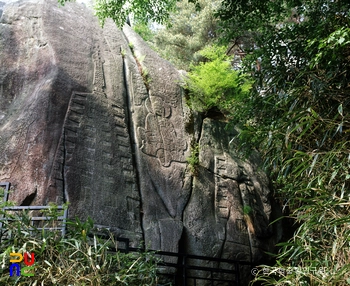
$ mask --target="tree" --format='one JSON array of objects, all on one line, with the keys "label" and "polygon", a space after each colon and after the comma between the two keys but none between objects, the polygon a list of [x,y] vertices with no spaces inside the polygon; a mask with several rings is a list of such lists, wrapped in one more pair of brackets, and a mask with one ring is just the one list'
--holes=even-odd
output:
[{"label": "tree", "polygon": [[[293,238],[288,242],[281,244],[281,251],[277,258],[278,265],[286,267],[299,267],[297,271],[291,271],[279,277],[275,275],[276,269],[270,268],[272,275],[260,276],[260,280],[265,281],[266,285],[325,285],[348,285],[349,281],[350,253],[350,205],[349,201],[350,193],[349,157],[350,149],[350,84],[350,2],[343,0],[304,0],[262,1],[224,0],[218,14],[221,20],[221,30],[227,42],[234,42],[245,55],[243,68],[254,77],[254,87],[249,97],[245,97],[233,107],[235,123],[240,124],[241,130],[240,138],[243,145],[249,149],[258,149],[264,158],[266,169],[272,178],[276,191],[276,195],[287,202],[292,211],[291,216],[299,226]],[[327,269],[327,271],[310,271],[310,269]]]},{"label": "tree", "polygon": [[190,63],[198,61],[201,58],[197,52],[217,39],[217,19],[214,15],[215,8],[219,5],[219,0],[198,0],[197,5],[187,0],[177,2],[175,11],[171,13],[166,26],[156,32],[153,41],[155,47],[158,53],[163,57],[167,59],[180,69],[188,70]]}]

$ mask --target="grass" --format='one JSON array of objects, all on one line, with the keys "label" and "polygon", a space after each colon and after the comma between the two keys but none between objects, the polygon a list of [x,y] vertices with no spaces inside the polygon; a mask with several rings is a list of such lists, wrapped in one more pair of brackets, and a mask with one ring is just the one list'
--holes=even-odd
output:
[{"label": "grass", "polygon": [[[40,285],[117,285],[157,285],[157,279],[156,272],[157,260],[152,252],[124,253],[117,251],[117,244],[112,234],[105,232],[108,237],[102,239],[93,234],[93,221],[89,219],[83,223],[78,219],[68,222],[67,236],[62,238],[60,232],[39,230],[37,226],[30,226],[30,216],[27,211],[19,214],[7,213],[6,218],[12,219],[3,221],[3,230],[0,235],[1,242],[0,251],[0,285],[29,285],[33,286]],[[34,267],[34,276],[29,277],[23,276],[9,276],[10,261],[12,252],[24,254],[25,252],[34,253],[35,260]],[[52,226],[56,224],[54,218],[61,215],[54,206],[50,211],[53,220],[46,222],[46,226]],[[23,261],[19,263],[24,268]]]}]

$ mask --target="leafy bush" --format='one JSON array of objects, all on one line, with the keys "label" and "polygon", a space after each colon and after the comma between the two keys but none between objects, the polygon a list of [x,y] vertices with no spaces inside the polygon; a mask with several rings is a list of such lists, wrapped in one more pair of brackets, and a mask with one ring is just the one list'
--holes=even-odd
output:
[{"label": "leafy bush", "polygon": [[[1,266],[0,271],[0,285],[7,285],[85,285],[157,285],[156,266],[157,260],[152,253],[129,253],[113,252],[112,250],[118,248],[112,234],[106,239],[102,239],[94,235],[92,237],[88,236],[93,227],[92,219],[82,222],[77,219],[68,223],[68,233],[67,237],[62,238],[59,232],[49,231],[39,231],[37,227],[30,225],[30,215],[25,212],[18,215],[6,213],[6,218],[11,220],[2,221],[5,225],[1,234],[0,259]],[[19,276],[9,277],[10,256],[11,252],[23,253],[28,252],[35,254],[35,275],[31,277]],[[61,215],[54,208],[50,211],[53,218]],[[48,222],[46,226],[51,226],[55,224],[54,220]]]},{"label": "leafy bush", "polygon": [[247,96],[251,87],[251,83],[248,81],[247,77],[232,69],[231,62],[232,58],[225,54],[226,48],[213,45],[214,46],[209,46],[200,51],[199,53],[205,60],[197,65],[192,65],[191,70],[187,75],[185,82],[185,86],[189,91],[189,106],[193,109],[202,112],[206,112],[213,108],[217,108],[227,116],[230,116],[236,100]]}]

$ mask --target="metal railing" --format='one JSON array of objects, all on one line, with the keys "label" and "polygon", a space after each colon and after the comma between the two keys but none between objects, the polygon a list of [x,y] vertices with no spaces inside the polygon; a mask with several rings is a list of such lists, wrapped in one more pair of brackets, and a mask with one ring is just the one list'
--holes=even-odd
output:
[{"label": "metal railing", "polygon": [[[182,286],[194,285],[195,286],[201,282],[199,281],[205,281],[207,285],[215,286],[216,285],[225,286],[232,285],[236,286],[241,285],[240,269],[242,266],[246,266],[249,272],[253,266],[250,262],[219,258],[180,253],[152,250],[147,249],[147,251],[153,253],[161,258],[161,260],[158,264],[158,276],[168,278],[172,281],[171,285]],[[123,243],[122,247],[118,243],[118,251],[126,253],[135,252],[145,252],[145,248],[136,248],[130,246],[130,239],[118,237],[115,240]],[[169,258],[177,258],[177,262],[164,262],[164,260],[169,260]],[[211,264],[209,263],[216,264],[216,266],[203,266],[206,264]]]},{"label": "metal railing", "polygon": [[[41,223],[45,224],[45,222],[53,221],[54,220],[57,224],[57,226],[49,226],[35,227],[35,230],[47,230],[52,231],[56,230],[61,231],[61,235],[65,237],[66,231],[66,225],[68,214],[68,209],[61,205],[53,207],[59,211],[63,211],[63,215],[55,217],[50,216],[40,215],[30,216],[31,224],[34,230],[34,222]],[[3,228],[3,221],[13,221],[14,219],[6,217],[6,212],[34,211],[36,214],[40,214],[44,210],[49,210],[53,208],[50,206],[4,206],[2,209],[2,213],[0,217],[0,232]],[[9,193],[10,186],[10,182],[0,182],[0,187],[4,189],[3,202],[7,202]]]},{"label": "metal railing", "polygon": [[[10,183],[8,182],[0,182],[0,189],[1,187],[4,191],[3,198],[3,202],[7,202],[8,200],[8,195],[10,187]],[[0,215],[0,230],[2,230],[3,221],[4,217],[4,208],[3,211]]]},{"label": "metal railing", "polygon": [[[129,238],[116,237],[115,240],[122,243],[122,245],[118,244],[118,249],[110,249],[113,251],[118,251],[126,253],[135,252],[151,252],[161,259],[158,264],[158,276],[163,278],[167,281],[172,281],[162,285],[169,285],[184,286],[201,284],[200,281],[204,281],[208,285],[214,286],[216,285],[225,286],[232,285],[237,286],[242,284],[240,272],[241,268],[245,266],[250,269],[253,265],[250,262],[219,258],[209,257],[183,253],[178,253],[131,247]],[[5,206],[0,217],[0,231],[2,231],[3,221],[11,219],[6,218],[6,212],[12,212],[28,210],[29,211],[38,211],[50,209],[50,206],[13,206],[9,207]],[[57,221],[61,222],[61,227],[51,227],[35,228],[35,230],[60,230],[65,237],[68,210],[62,206],[57,206],[57,210],[64,210],[63,216],[55,217]],[[0,182],[0,187],[4,188],[4,202],[8,201],[8,196],[10,187],[10,183],[6,182]],[[31,216],[31,222],[49,221],[53,218],[49,216]],[[96,234],[98,237],[108,239],[108,235]],[[91,232],[89,235],[92,236]]]}]

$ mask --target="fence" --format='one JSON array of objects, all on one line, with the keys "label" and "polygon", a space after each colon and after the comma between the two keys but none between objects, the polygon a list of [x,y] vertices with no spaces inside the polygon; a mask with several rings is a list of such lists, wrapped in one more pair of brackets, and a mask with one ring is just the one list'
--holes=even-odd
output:
[{"label": "fence", "polygon": [[[2,213],[0,217],[0,232],[3,228],[3,221],[9,221],[14,220],[11,218],[7,218],[5,214],[8,212],[33,211],[36,215],[30,217],[31,223],[34,227],[35,222],[39,225],[40,221],[43,226],[34,228],[37,230],[46,230],[55,231],[53,230],[61,231],[61,235],[65,236],[67,216],[68,216],[68,209],[61,205],[54,208],[63,212],[63,215],[53,218],[54,217],[40,215],[43,210],[48,210],[52,208],[51,206],[6,206],[2,208]],[[0,187],[4,189],[3,202],[7,202],[10,188],[10,182],[0,182]],[[45,225],[45,223],[53,220],[55,221],[56,226],[49,226]]]},{"label": "fence", "polygon": [[[167,281],[164,285],[168,285],[185,286],[192,285],[196,286],[198,284],[227,286],[232,285],[237,286],[242,284],[240,272],[244,266],[248,272],[253,265],[249,262],[203,256],[181,253],[177,253],[161,251],[147,250],[153,252],[162,259],[158,264],[158,275],[162,280]],[[13,206],[9,207],[5,206],[0,219],[0,231],[2,231],[3,221],[9,220],[5,215],[6,212],[14,212],[26,210],[31,211],[41,211],[51,208],[48,206]],[[34,228],[37,230],[45,229],[50,230],[60,230],[63,236],[65,236],[66,230],[66,225],[68,210],[62,206],[57,206],[57,210],[63,210],[63,216],[54,218],[61,222],[61,226],[53,227]],[[129,238],[118,237],[114,239],[122,244],[118,246],[118,251],[126,253],[133,252],[144,252],[146,249],[131,247]],[[9,182],[1,182],[0,185],[4,190],[4,196],[3,201],[7,203],[10,186]],[[31,223],[49,221],[53,217],[43,216],[31,216]],[[97,235],[102,239],[104,235]]]},{"label": "fence", "polygon": [[[206,285],[235,286],[242,285],[242,281],[240,276],[241,268],[244,267],[250,272],[251,267],[253,266],[250,262],[227,259],[202,256],[194,255],[190,254],[169,252],[153,250],[146,250],[154,253],[161,258],[161,262],[158,265],[158,276],[162,278],[165,281],[170,280],[172,284],[162,284],[165,285],[186,286],[191,285],[196,286],[197,284],[202,285],[201,281]],[[126,253],[135,252],[144,252],[146,249],[131,247],[130,244],[130,239],[119,237],[115,239],[123,245],[118,244],[118,251]],[[205,264],[209,264],[212,263],[217,264],[217,267],[209,266],[202,266]],[[177,262],[163,262],[170,259],[176,258]]]}]

